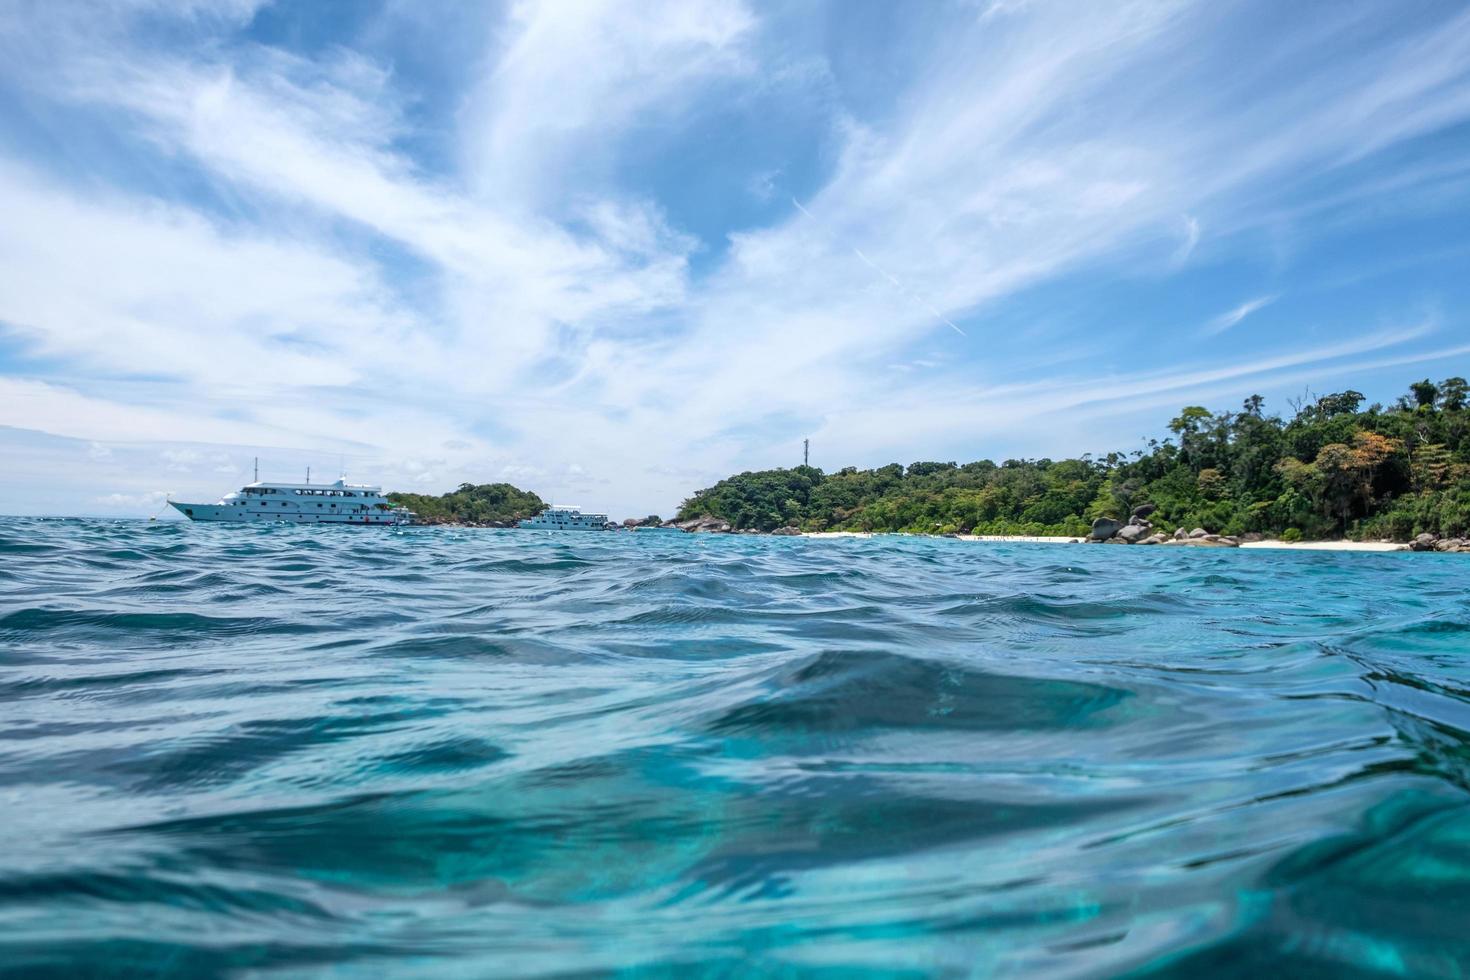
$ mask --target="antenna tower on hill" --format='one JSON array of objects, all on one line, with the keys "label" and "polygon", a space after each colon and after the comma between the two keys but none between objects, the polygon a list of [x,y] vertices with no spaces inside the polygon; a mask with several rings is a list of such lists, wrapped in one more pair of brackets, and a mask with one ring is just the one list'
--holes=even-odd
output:
[{"label": "antenna tower on hill", "polygon": [[809,466],[809,438],[803,440],[803,466]]}]

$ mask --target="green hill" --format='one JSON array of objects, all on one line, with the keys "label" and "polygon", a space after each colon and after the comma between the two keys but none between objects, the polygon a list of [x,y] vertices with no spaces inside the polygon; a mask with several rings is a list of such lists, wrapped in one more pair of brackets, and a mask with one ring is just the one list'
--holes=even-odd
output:
[{"label": "green hill", "polygon": [[1169,423],[1170,438],[1149,441],[1148,450],[1056,461],[1046,459],[898,464],[863,470],[851,466],[829,475],[811,466],[741,473],[695,493],[680,506],[680,520],[712,514],[739,528],[771,529],[792,524],[805,530],[849,530],[995,534],[1074,535],[1085,533],[1096,517],[1126,518],[1133,508],[1150,503],[1157,508],[1149,520],[1164,530],[1199,526],[1228,535],[1255,532],[1292,538],[1356,537],[1406,539],[1421,531],[1458,536],[1470,531],[1470,386],[1458,376],[1437,384],[1420,380],[1396,404],[1362,406],[1364,395],[1351,390],[1302,401],[1288,418],[1263,413],[1263,399],[1252,395],[1235,413],[1188,406]]},{"label": "green hill", "polygon": [[405,506],[414,511],[423,523],[509,524],[539,514],[547,505],[534,493],[521,490],[507,483],[476,485],[465,483],[455,490],[440,496],[395,492],[387,495],[394,504]]}]

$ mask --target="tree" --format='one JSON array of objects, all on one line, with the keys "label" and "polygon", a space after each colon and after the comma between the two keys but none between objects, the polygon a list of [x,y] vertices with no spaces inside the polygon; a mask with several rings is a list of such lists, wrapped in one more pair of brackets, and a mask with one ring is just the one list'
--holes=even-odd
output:
[{"label": "tree", "polygon": [[1374,497],[1374,477],[1379,467],[1400,448],[1395,441],[1375,433],[1366,431],[1355,434],[1352,444],[1334,443],[1323,446],[1313,464],[1320,477],[1319,492],[1326,511],[1339,516],[1345,531],[1354,502],[1362,500],[1365,510],[1370,508]]},{"label": "tree", "polygon": [[1350,415],[1356,413],[1359,407],[1366,397],[1360,392],[1350,389],[1345,392],[1330,394],[1319,399],[1316,407],[1319,414],[1324,418],[1331,418],[1342,415]]},{"label": "tree", "polygon": [[1211,418],[1211,414],[1206,408],[1199,406],[1188,406],[1182,410],[1179,416],[1170,421],[1168,428],[1179,437],[1181,453],[1188,461],[1196,462],[1200,452],[1202,441],[1200,435],[1205,421]]},{"label": "tree", "polygon": [[1427,379],[1412,383],[1409,387],[1415,403],[1419,408],[1433,408],[1438,397],[1439,391],[1438,387]]},{"label": "tree", "polygon": [[1201,470],[1197,476],[1197,486],[1202,497],[1207,500],[1218,500],[1225,487],[1225,480],[1223,474],[1216,468],[1206,468]]},{"label": "tree", "polygon": [[1211,416],[1209,410],[1201,406],[1188,406],[1181,410],[1180,415],[1169,422],[1168,426],[1170,430],[1181,437],[1198,432],[1202,423]]},{"label": "tree", "polygon": [[1464,378],[1456,376],[1444,380],[1439,384],[1440,406],[1443,410],[1457,412],[1463,410],[1470,399],[1470,387]]},{"label": "tree", "polygon": [[910,477],[923,476],[939,473],[958,468],[956,462],[916,462],[909,465],[906,475]]},{"label": "tree", "polygon": [[1443,444],[1423,444],[1413,451],[1410,458],[1410,468],[1412,487],[1417,491],[1442,487],[1446,482],[1452,468],[1453,460]]}]

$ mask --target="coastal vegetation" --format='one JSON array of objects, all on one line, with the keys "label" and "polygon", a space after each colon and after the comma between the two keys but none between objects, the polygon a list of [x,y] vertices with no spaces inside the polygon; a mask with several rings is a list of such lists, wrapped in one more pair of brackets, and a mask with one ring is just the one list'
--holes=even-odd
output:
[{"label": "coastal vegetation", "polygon": [[1229,535],[1256,533],[1295,541],[1343,537],[1407,539],[1421,533],[1448,536],[1470,535],[1470,384],[1454,376],[1439,383],[1418,381],[1392,405],[1370,404],[1355,390],[1296,399],[1288,416],[1266,413],[1261,396],[1248,397],[1237,412],[1188,406],[1167,424],[1170,435],[1133,452],[1067,459],[894,463],[874,469],[847,467],[830,474],[809,466],[740,473],[693,494],[680,507],[678,519],[720,518],[738,529],[835,530],[1037,535],[1085,535],[1096,518],[1127,519],[1135,509],[1152,504],[1151,524],[1165,532],[1198,527]]},{"label": "coastal vegetation", "polygon": [[477,485],[464,483],[455,490],[439,496],[397,492],[386,495],[393,504],[404,506],[415,512],[420,522],[428,524],[442,523],[496,525],[509,525],[540,513],[547,506],[535,493],[521,490],[508,483],[497,483]]}]

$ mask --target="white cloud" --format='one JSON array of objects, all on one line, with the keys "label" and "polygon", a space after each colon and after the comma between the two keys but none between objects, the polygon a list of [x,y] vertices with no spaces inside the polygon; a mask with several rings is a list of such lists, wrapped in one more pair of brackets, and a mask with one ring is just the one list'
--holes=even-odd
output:
[{"label": "white cloud", "polygon": [[59,357],[89,372],[168,376],[202,384],[254,388],[274,386],[344,386],[361,378],[350,352],[364,344],[390,346],[403,337],[404,318],[391,312],[390,302],[372,271],[316,249],[264,233],[229,234],[187,209],[117,196],[84,201],[0,158],[0,294],[0,318],[44,356]]},{"label": "white cloud", "polygon": [[693,109],[706,81],[748,75],[758,69],[744,45],[756,23],[753,13],[737,0],[649,0],[635,4],[595,0],[550,4],[522,0],[512,9],[503,51],[463,113],[469,166],[478,194],[515,211],[531,206],[555,212],[568,187],[601,184],[614,157],[605,147],[627,137],[627,130],[653,115],[665,126],[676,115]]},{"label": "white cloud", "polygon": [[1183,239],[1174,257],[1174,263],[1182,265],[1191,257],[1199,243],[1201,235],[1201,226],[1199,220],[1186,214],[1183,218]]},{"label": "white cloud", "polygon": [[1245,301],[1236,307],[1213,319],[1202,329],[1201,334],[1208,336],[1220,334],[1241,322],[1245,318],[1276,301],[1279,297],[1273,294],[1258,297]]},{"label": "white cloud", "polygon": [[164,490],[154,490],[140,493],[128,494],[115,492],[94,498],[94,503],[108,510],[133,511],[161,507],[169,497],[171,492]]}]

